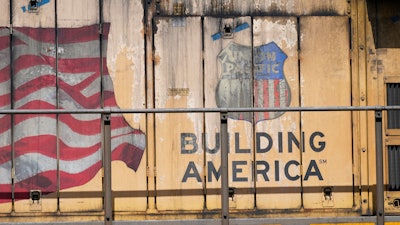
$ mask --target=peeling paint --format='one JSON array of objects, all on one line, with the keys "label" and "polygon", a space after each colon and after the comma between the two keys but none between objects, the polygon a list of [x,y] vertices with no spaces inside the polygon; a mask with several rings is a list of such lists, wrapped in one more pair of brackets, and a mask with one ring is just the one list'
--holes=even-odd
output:
[{"label": "peeling paint", "polygon": [[[266,19],[258,19],[254,21],[254,36],[259,37],[255,40],[254,45],[257,46],[264,44],[272,40],[282,49],[293,49],[297,48],[297,25],[293,19],[287,19],[285,23],[282,23],[280,20],[276,21],[270,21]],[[293,56],[294,51],[288,51],[288,57]]]}]

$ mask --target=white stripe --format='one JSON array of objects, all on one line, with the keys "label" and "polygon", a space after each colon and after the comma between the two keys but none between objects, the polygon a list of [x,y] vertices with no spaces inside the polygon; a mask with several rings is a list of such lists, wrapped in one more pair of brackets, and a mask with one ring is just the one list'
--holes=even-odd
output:
[{"label": "white stripe", "polygon": [[63,90],[61,89],[59,89],[59,101],[60,107],[61,107],[65,109],[86,109],[86,107],[84,107],[77,102],[76,102],[74,98],[73,98]]},{"label": "white stripe", "polygon": [[[93,146],[101,142],[101,135],[100,133],[91,135],[87,135],[74,132],[69,126],[64,123],[60,122],[59,125],[59,137],[64,143],[70,147],[83,148],[90,147],[88,146]],[[99,129],[100,127],[100,122],[99,124]]]},{"label": "white stripe", "polygon": [[[15,183],[20,182],[26,179],[34,176],[40,173],[57,170],[57,160],[51,157],[46,156],[39,153],[30,153],[19,156],[15,160]],[[76,174],[84,171],[93,165],[101,160],[101,154],[100,150],[98,150],[90,155],[86,157],[71,161],[61,160],[59,162],[60,171],[65,172],[71,174]]]},{"label": "white stripe", "polygon": [[[51,135],[56,136],[56,119],[42,116],[43,117],[36,117],[25,120],[15,126],[14,141],[18,141],[24,138],[33,136],[44,135]],[[75,132],[67,125],[60,121],[59,124],[59,138],[67,145],[71,147],[83,148],[94,145],[98,144],[101,140],[101,134],[86,135]],[[99,125],[100,128],[100,122]]]},{"label": "white stripe", "polygon": [[8,161],[0,165],[0,172],[1,176],[0,177],[0,184],[11,184],[11,161]]},{"label": "white stripe", "polygon": [[[1,114],[0,115],[0,119],[7,116],[9,116],[11,115]],[[8,107],[7,109],[9,109]]]},{"label": "white stripe", "polygon": [[85,121],[89,121],[98,120],[102,117],[101,116],[96,114],[71,114],[69,115],[76,119],[83,122]]},{"label": "white stripe", "polygon": [[[114,151],[115,148],[123,143],[129,143],[143,150],[144,150],[146,146],[146,142],[145,135],[143,134],[128,134],[120,136],[111,139],[111,147]],[[123,129],[114,129],[116,130],[112,130],[112,136],[114,136],[118,131],[119,130],[125,130]]]},{"label": "white stripe", "polygon": [[63,49],[62,53],[58,55],[60,59],[69,59],[90,58],[100,58],[100,45],[99,40],[93,40],[91,41],[87,41],[79,43],[61,44],[59,46],[60,49]]},{"label": "white stripe", "polygon": [[280,107],[286,107],[286,102],[289,100],[287,99],[286,98],[286,89],[287,91],[286,81],[284,79],[280,79],[279,84],[279,89],[280,101],[279,99],[280,103]]},{"label": "white stripe", "polygon": [[[11,108],[11,104],[8,104],[1,106],[0,109],[10,109]],[[3,116],[5,116],[4,114]]]},{"label": "white stripe", "polygon": [[[272,79],[270,79],[268,80],[269,96],[269,107],[275,107],[275,86],[274,81],[276,80]],[[276,112],[271,112],[270,111],[269,116],[270,119],[275,117]]]},{"label": "white stripe", "polygon": [[42,116],[43,117],[38,117],[30,118],[21,122],[16,125],[15,124],[14,135],[14,141],[16,142],[26,137],[36,136],[41,135],[51,135],[55,136],[56,134],[56,120],[53,118],[46,117]]},{"label": "white stripe", "polygon": [[[30,153],[19,156],[15,160],[15,182],[19,182],[24,180],[28,178],[44,172],[57,170],[57,160],[51,157],[46,156],[39,153]],[[71,174],[77,174],[82,172],[86,170],[93,165],[101,160],[101,149],[98,149],[97,151],[90,155],[86,157],[74,160],[59,160],[59,167],[60,171],[65,172]],[[112,148],[114,152],[115,147],[124,143],[133,141],[139,148],[143,148],[139,145],[143,145],[145,138],[146,137],[142,134],[138,135],[129,135],[125,135],[117,137],[112,140]],[[9,161],[0,165],[0,174],[10,174],[11,162]],[[12,179],[8,176],[0,176],[0,184],[10,184]]]},{"label": "white stripe", "polygon": [[[43,55],[55,58],[55,44],[38,41],[34,39],[15,29],[13,31],[14,37],[16,40],[20,40],[26,43],[26,45],[18,45],[14,47],[15,51],[14,60],[20,56],[29,54],[38,56]],[[100,56],[99,51],[100,49],[99,40],[93,40],[80,43],[62,44],[59,45],[59,58],[62,59],[97,58],[101,57]]]},{"label": "white stripe", "polygon": [[20,70],[19,72],[15,74],[13,81],[14,81],[15,88],[19,88],[20,86],[25,84],[44,75],[53,75],[55,78],[55,72],[51,66],[47,65],[37,65],[24,69]]},{"label": "white stripe", "polygon": [[114,92],[113,82],[110,76],[104,76],[103,79],[104,83],[103,81],[103,87],[104,91],[107,91]]},{"label": "white stripe", "polygon": [[97,78],[86,87],[82,90],[80,91],[85,97],[89,97],[94,95],[95,94],[100,93],[101,79],[99,75]]},{"label": "white stripe", "polygon": [[5,131],[6,132],[0,133],[0,147],[10,146],[11,144],[11,130],[9,129]]},{"label": "white stripe", "polygon": [[94,72],[78,73],[67,73],[59,72],[58,75],[59,78],[66,83],[73,86],[78,84],[80,83],[89,77],[93,74],[94,74]]},{"label": "white stripe", "polygon": [[52,44],[51,44],[34,41],[34,43],[32,43],[26,42],[27,45],[19,45],[13,46],[13,60],[15,60],[21,57],[21,56],[30,55],[41,57],[42,55],[46,55],[51,57],[55,57],[56,56],[48,53],[52,53],[53,52],[48,50],[51,50],[56,45]]},{"label": "white stripe", "polygon": [[4,49],[0,51],[0,70],[4,69],[5,67],[9,66],[10,62],[10,59],[9,48],[5,49]]},{"label": "white stripe", "polygon": [[274,104],[275,97],[274,90],[275,92],[274,84],[274,80],[272,79],[268,79],[268,91],[269,103],[268,107],[275,107]]},{"label": "white stripe", "polygon": [[9,28],[1,28],[0,31],[0,36],[7,36],[11,33],[10,32]]},{"label": "white stripe", "polygon": [[[68,77],[64,74],[61,76],[62,80],[70,85],[74,85],[73,86],[85,81],[84,79],[93,74],[92,71],[91,73],[79,74],[68,74]],[[98,76],[98,77],[82,90],[79,90],[82,95],[86,97],[89,97],[98,93],[100,93],[100,76]],[[68,95],[66,96],[65,95],[66,100],[68,98],[67,96],[69,96],[70,100],[72,98],[64,91],[60,90],[61,94]],[[72,88],[76,91],[78,91],[78,88]],[[81,80],[78,79],[83,79]]]},{"label": "white stripe", "polygon": [[61,89],[59,89],[59,103],[60,107],[64,108],[65,109],[85,109],[85,107],[84,107],[78,103],[69,95],[63,90]]},{"label": "white stripe", "polygon": [[[16,167],[15,182],[19,182],[28,178],[47,171],[53,171],[57,169],[57,163],[56,159],[43,155],[39,153],[28,153],[20,156],[15,159]],[[59,160],[59,167],[60,171],[71,174],[77,174],[82,172],[86,170],[101,160],[101,149],[98,149],[97,151],[90,155],[86,157],[75,160]],[[119,145],[126,141],[124,139],[130,139],[129,135],[125,135],[127,136],[122,136],[115,139],[114,143]],[[2,168],[1,166],[8,166],[4,164],[0,166]]]},{"label": "white stripe", "polygon": [[[14,81],[16,89],[17,88],[24,84],[29,82],[44,75],[50,74],[55,75],[53,68],[47,65],[36,65],[38,66],[33,66],[23,70],[19,71],[16,75]],[[60,75],[60,78],[65,82],[71,85],[75,85],[81,83],[79,82],[84,82],[84,78],[85,79],[93,73],[86,73],[82,74],[68,74],[68,76],[64,75]],[[100,92],[100,77],[98,77],[84,89],[80,91],[85,97],[89,97],[95,94]]]},{"label": "white stripe", "polygon": [[101,153],[100,149],[98,150],[92,154],[86,157],[71,161],[61,160],[60,161],[60,171],[62,171],[71,174],[77,174],[82,172],[86,170],[93,165],[101,160]]},{"label": "white stripe", "polygon": [[[264,87],[264,80],[255,80],[255,83],[256,81],[258,85],[257,88],[257,103],[258,107],[264,107],[264,92],[267,91],[263,89]],[[263,120],[265,114],[262,112],[258,112],[258,116],[259,116],[258,120]]]},{"label": "white stripe", "polygon": [[15,104],[14,103],[15,108],[18,108],[34,100],[40,100],[48,103],[55,106],[56,104],[56,88],[54,87],[45,87],[43,88],[31,93],[23,98],[19,100],[14,102]]},{"label": "white stripe", "polygon": [[0,84],[0,96],[7,94],[10,94],[10,80],[6,80],[8,81],[5,81],[1,83]]}]

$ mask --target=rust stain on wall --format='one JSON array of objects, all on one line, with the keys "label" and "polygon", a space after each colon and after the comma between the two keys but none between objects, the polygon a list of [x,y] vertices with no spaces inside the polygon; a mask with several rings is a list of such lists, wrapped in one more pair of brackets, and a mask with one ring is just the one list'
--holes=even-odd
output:
[{"label": "rust stain on wall", "polygon": [[159,65],[161,58],[159,55],[154,55],[153,60],[154,60],[154,64],[155,66]]}]

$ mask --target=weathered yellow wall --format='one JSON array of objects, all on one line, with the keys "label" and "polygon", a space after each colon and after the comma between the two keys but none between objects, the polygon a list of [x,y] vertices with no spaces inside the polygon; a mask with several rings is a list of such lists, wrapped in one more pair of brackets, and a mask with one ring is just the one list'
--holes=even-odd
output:
[{"label": "weathered yellow wall", "polygon": [[[274,42],[287,57],[283,63],[284,80],[290,93],[290,107],[315,106],[385,105],[384,77],[397,77],[400,68],[398,61],[400,54],[397,49],[375,49],[364,2],[341,0],[336,1],[300,0],[219,1],[205,0],[184,1],[184,11],[182,17],[172,17],[176,1],[164,0],[151,4],[150,18],[154,14],[155,18],[144,23],[145,11],[141,0],[104,0],[102,22],[110,24],[107,51],[107,67],[112,78],[118,107],[125,109],[164,108],[216,108],[223,97],[234,99],[238,90],[247,91],[242,78],[229,79],[221,74],[230,66],[224,65],[223,53],[233,58],[242,53],[228,50],[235,47],[249,53],[250,70],[240,72],[253,74],[254,48]],[[372,192],[368,190],[375,182],[373,113],[330,112],[286,112],[280,117],[257,121],[259,115],[230,113],[228,121],[230,154],[229,159],[229,186],[235,188],[235,195],[229,200],[232,211],[249,210],[280,209],[297,212],[301,209],[337,209],[351,213],[353,209],[361,209],[361,214],[370,214],[373,202]],[[220,115],[216,113],[174,114],[124,114],[130,125],[146,133],[147,147],[138,170],[134,171],[118,160],[112,162],[112,187],[115,198],[114,209],[117,213],[147,212],[219,210],[221,206],[219,191],[221,183],[216,174],[220,166],[220,147],[217,142],[220,134]],[[13,207],[16,213],[45,212],[102,212],[103,206],[101,195],[103,175],[101,170],[88,184],[61,191],[59,201],[54,195],[43,198],[40,208],[33,208],[28,200],[17,201]],[[57,1],[57,26],[61,28],[78,27],[100,23],[99,0],[69,1]],[[54,0],[40,8],[40,13],[24,13],[21,8],[26,2],[13,0],[13,27],[55,27]],[[222,33],[225,24],[232,25],[233,29],[246,24],[244,29],[233,33],[232,38],[213,38],[215,34]],[[242,106],[252,102],[258,90],[250,83],[251,96],[243,100]],[[7,10],[0,15],[0,27],[9,26],[9,15]],[[0,204],[0,213],[9,213],[12,209],[11,203]],[[324,196],[324,188],[332,188],[332,196]],[[271,140],[256,136],[265,133],[271,136]],[[9,0],[0,0],[0,4],[7,8]],[[268,152],[257,151],[270,145]],[[89,198],[85,197],[87,191],[95,195]],[[236,16],[219,17],[230,13]],[[358,186],[363,190],[358,197]],[[398,196],[388,192],[387,197]],[[298,148],[293,138],[300,142]]]}]

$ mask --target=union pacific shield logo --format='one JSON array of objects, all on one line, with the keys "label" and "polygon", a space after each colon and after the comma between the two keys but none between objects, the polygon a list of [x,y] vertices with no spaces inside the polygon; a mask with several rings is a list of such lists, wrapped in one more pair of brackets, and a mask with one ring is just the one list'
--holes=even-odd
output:
[{"label": "union pacific shield logo", "polygon": [[[254,48],[254,107],[286,107],[290,105],[290,90],[283,72],[283,64],[287,57],[287,55],[273,42]],[[283,112],[261,112],[255,114],[255,121],[259,121],[277,118],[283,114]]]},{"label": "union pacific shield logo", "polygon": [[[251,107],[262,107],[269,108],[286,107],[290,105],[290,90],[283,72],[283,65],[287,55],[273,42],[260,46],[254,47],[253,53],[250,46],[244,46],[232,42],[224,49],[219,53],[218,58],[221,63],[221,78],[217,86],[216,93],[216,99],[218,107],[246,108]],[[273,119],[277,118],[285,112],[258,112],[254,114],[254,122]],[[229,117],[233,119],[252,121],[252,113],[229,113]]]}]

